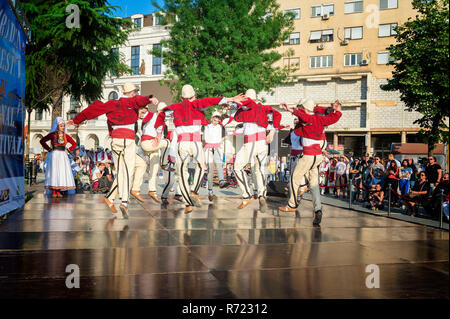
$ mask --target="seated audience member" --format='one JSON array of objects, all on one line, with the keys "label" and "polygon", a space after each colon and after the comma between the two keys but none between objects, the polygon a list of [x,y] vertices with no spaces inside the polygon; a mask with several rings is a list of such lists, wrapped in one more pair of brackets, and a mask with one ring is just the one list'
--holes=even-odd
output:
[{"label": "seated audience member", "polygon": [[409,211],[409,215],[416,214],[417,212],[417,204],[425,204],[426,200],[428,199],[428,195],[430,190],[430,184],[428,183],[426,174],[423,170],[419,175],[419,179],[414,186],[405,197],[407,198],[403,200],[404,205],[406,205]]},{"label": "seated audience member", "polygon": [[369,205],[372,210],[384,209],[383,201],[384,197],[384,192],[382,188],[381,183],[379,183],[375,185],[375,190],[370,192],[368,197],[369,201]]},{"label": "seated audience member", "polygon": [[113,177],[111,166],[111,161],[109,160],[105,160],[105,170],[104,174],[106,187],[110,188],[112,186],[114,175]]},{"label": "seated audience member", "polygon": [[92,174],[92,188],[94,189],[98,189],[99,187],[99,182],[102,177],[103,177],[105,168],[105,163],[101,162],[99,162],[94,170]]},{"label": "seated audience member", "polygon": [[[426,211],[432,218],[437,219],[440,217],[441,207],[442,202],[446,202],[449,195],[449,174],[445,173],[442,178],[441,182],[437,185],[432,194],[431,200],[425,203],[424,207],[425,207]],[[442,197],[442,190],[443,192],[444,199]]]}]

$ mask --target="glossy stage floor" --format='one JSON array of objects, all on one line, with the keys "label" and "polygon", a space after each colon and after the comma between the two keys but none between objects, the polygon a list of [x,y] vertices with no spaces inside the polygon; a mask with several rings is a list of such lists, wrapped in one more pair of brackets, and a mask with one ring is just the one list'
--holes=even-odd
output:
[{"label": "glossy stage floor", "polygon": [[[320,229],[312,226],[311,202],[305,200],[299,214],[278,213],[276,209],[283,199],[269,198],[269,212],[260,212],[256,201],[243,210],[238,211],[239,198],[235,196],[220,196],[212,205],[202,196],[203,206],[189,215],[183,214],[183,204],[176,202],[164,210],[149,199],[143,205],[134,200],[130,204],[130,220],[124,220],[121,215],[114,217],[108,210],[101,195],[79,195],[69,198],[54,199],[38,194],[26,206],[24,211],[12,215],[0,225],[0,298],[449,298],[448,232],[391,219],[356,212],[324,205],[324,217]],[[78,264],[80,272],[80,288],[66,289],[67,264]],[[366,288],[366,267],[369,263],[379,266],[379,288]]]}]

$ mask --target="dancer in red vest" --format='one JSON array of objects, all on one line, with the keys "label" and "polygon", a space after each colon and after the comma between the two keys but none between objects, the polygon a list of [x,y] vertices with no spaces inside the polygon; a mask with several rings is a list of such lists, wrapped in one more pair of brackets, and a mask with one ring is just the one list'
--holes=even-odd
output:
[{"label": "dancer in red vest", "polygon": [[[65,123],[62,117],[57,117],[54,122],[48,135],[47,135],[40,140],[40,143],[44,149],[48,151],[46,161],[45,180],[44,184],[46,189],[52,189],[52,197],[62,197],[61,191],[71,190],[76,188],[75,181],[73,177],[70,161],[68,156],[68,152],[72,152],[76,148],[77,144],[66,132],[66,128]],[[51,141],[51,147],[47,145],[47,141]],[[67,148],[67,144],[71,144],[71,148]]]},{"label": "dancer in red vest", "polygon": [[[165,166],[167,163],[167,153],[169,145],[170,145],[169,140],[162,138],[162,135],[165,124],[158,115],[160,113],[153,113],[149,111],[142,120],[142,133],[138,149],[142,150],[142,155],[148,160],[148,171],[149,175],[148,186],[148,194],[156,203],[161,203],[161,201],[157,195],[157,181],[159,168]],[[142,185],[144,174],[147,168],[147,163],[140,157],[136,159],[141,163],[136,163],[132,189],[131,194],[140,201],[144,203],[144,200],[139,193]],[[160,102],[157,107],[157,112],[160,112],[167,106],[164,102]],[[158,153],[161,149],[161,154]]]},{"label": "dancer in red vest", "polygon": [[[281,129],[280,123],[281,119],[281,114],[269,106],[264,105],[255,102],[256,96],[255,90],[249,88],[245,95],[247,98],[238,109],[234,117],[235,121],[243,123],[244,145],[237,151],[234,166],[235,175],[239,186],[242,192],[243,200],[238,209],[244,208],[254,200],[244,168],[248,164],[254,167],[253,172],[255,173],[260,210],[265,211],[267,208],[266,200],[267,174],[267,164],[268,148],[267,144],[270,144],[277,129]],[[270,116],[273,121],[273,125],[269,125]],[[270,131],[266,137],[266,130]]]},{"label": "dancer in red vest", "polygon": [[114,198],[118,193],[121,200],[120,209],[124,218],[129,218],[128,207],[128,201],[135,162],[136,153],[135,134],[135,124],[138,118],[137,109],[142,106],[145,106],[151,103],[157,106],[158,100],[152,96],[143,96],[135,94],[138,90],[132,83],[125,83],[123,90],[123,96],[117,100],[111,100],[105,103],[97,100],[95,101],[73,119],[70,124],[78,125],[83,122],[97,117],[101,115],[106,114],[112,140],[111,145],[116,172],[116,177],[110,191],[104,199],[110,210],[115,214],[117,211],[113,204]]},{"label": "dancer in red vest", "polygon": [[320,199],[320,193],[318,177],[318,168],[323,160],[321,145],[322,138],[324,133],[324,128],[337,122],[340,118],[342,114],[340,104],[336,106],[334,111],[324,116],[314,113],[314,102],[308,99],[303,104],[304,110],[300,109],[290,109],[284,105],[283,108],[297,116],[303,125],[298,126],[295,133],[301,137],[303,148],[303,155],[299,160],[290,180],[290,194],[289,201],[287,206],[279,207],[279,210],[285,212],[295,212],[299,204],[297,199],[300,182],[305,175],[309,174],[309,184],[313,198],[314,214],[313,226],[319,226],[322,218],[322,211]]},{"label": "dancer in red vest", "polygon": [[[205,168],[204,153],[201,138],[201,129],[203,125],[207,125],[208,121],[204,115],[203,111],[212,106],[226,104],[232,102],[239,103],[245,99],[242,95],[238,95],[232,98],[218,97],[210,98],[196,99],[195,91],[191,85],[184,85],[182,89],[182,102],[167,106],[160,115],[164,121],[166,113],[173,113],[174,123],[176,130],[178,143],[177,158],[177,169],[180,181],[180,189],[186,204],[185,213],[190,213],[194,206],[201,206],[198,193]],[[192,190],[188,181],[189,175],[187,166],[191,156],[196,163],[196,167],[194,177],[194,184]]]}]

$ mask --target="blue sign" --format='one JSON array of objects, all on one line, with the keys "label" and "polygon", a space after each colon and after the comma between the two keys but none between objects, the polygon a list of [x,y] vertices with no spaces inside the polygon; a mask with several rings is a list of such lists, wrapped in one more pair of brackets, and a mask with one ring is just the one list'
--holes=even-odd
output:
[{"label": "blue sign", "polygon": [[23,207],[25,202],[24,175],[24,133],[25,111],[24,103],[25,93],[25,56],[26,36],[9,4],[7,0],[0,0],[0,216],[18,208]]}]

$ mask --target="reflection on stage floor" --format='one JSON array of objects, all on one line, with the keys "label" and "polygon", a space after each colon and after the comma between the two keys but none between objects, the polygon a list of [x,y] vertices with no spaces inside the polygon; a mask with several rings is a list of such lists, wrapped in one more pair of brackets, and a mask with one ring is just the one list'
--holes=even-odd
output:
[{"label": "reflection on stage floor", "polygon": [[[183,213],[184,205],[173,200],[166,209],[148,199],[144,204],[133,200],[130,204],[130,220],[123,219],[121,215],[114,216],[105,206],[102,195],[87,194],[55,199],[38,195],[25,205],[25,210],[12,215],[0,225],[0,298],[257,298],[449,298],[448,232],[378,216],[374,216],[325,205],[321,227],[312,227],[312,203],[304,201],[298,213],[279,213],[277,208],[285,199],[269,198],[267,212],[259,212],[257,200],[242,210],[238,210],[239,198],[235,196],[219,197],[212,203],[202,196],[203,205],[187,215]],[[78,265],[80,272],[80,289],[66,289],[66,266],[70,264]],[[380,272],[380,288],[366,288],[366,266],[376,264]]]}]

